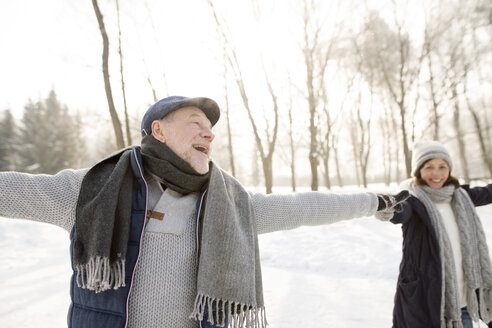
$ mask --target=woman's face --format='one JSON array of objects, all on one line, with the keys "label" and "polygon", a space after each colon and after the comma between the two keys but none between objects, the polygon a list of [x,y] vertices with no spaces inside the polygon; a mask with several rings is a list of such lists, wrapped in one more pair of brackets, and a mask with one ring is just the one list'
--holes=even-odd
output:
[{"label": "woman's face", "polygon": [[424,164],[420,170],[420,174],[422,179],[426,184],[432,188],[437,189],[441,188],[447,180],[449,176],[450,172],[449,166],[446,161],[440,158],[435,158],[424,163]]}]

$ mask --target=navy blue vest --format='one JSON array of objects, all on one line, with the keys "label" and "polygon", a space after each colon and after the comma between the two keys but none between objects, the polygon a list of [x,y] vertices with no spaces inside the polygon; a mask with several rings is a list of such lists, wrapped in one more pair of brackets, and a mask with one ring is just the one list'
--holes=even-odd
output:
[{"label": "navy blue vest", "polygon": [[[127,320],[128,299],[135,267],[137,262],[140,249],[140,243],[145,221],[146,201],[147,188],[143,175],[142,161],[139,148],[133,148],[130,156],[131,160],[131,167],[134,177],[132,197],[132,202],[131,225],[127,250],[125,270],[126,270],[125,286],[115,290],[110,290],[96,294],[92,291],[78,287],[75,280],[75,270],[71,280],[70,293],[72,302],[68,314],[68,327],[73,328],[125,327]],[[72,254],[74,238],[76,233],[75,226],[70,235],[71,243],[70,249]],[[72,270],[73,268],[73,260],[72,258]],[[114,156],[120,156],[120,154]]]}]

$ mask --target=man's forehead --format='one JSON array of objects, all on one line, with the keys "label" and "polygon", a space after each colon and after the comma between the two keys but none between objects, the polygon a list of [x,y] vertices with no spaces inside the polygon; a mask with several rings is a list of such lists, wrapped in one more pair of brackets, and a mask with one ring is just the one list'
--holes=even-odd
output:
[{"label": "man's forehead", "polygon": [[188,107],[185,107],[181,108],[176,111],[177,114],[180,114],[185,117],[199,117],[203,119],[209,124],[210,124],[210,128],[212,126],[211,123],[206,115],[202,110],[197,107],[193,107],[192,106]]}]

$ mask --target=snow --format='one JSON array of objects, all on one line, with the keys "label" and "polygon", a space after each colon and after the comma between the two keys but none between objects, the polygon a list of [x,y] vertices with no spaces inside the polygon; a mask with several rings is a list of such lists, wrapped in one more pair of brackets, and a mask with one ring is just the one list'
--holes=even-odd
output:
[{"label": "snow", "polygon": [[[401,230],[399,225],[379,221],[372,217],[355,219],[317,227],[304,227],[294,230],[271,233],[259,236],[267,317],[271,328],[286,328],[303,327],[316,328],[391,327],[393,299],[401,254]],[[60,228],[41,223],[0,218],[0,327],[66,327],[66,314],[70,302],[69,295],[70,269],[68,233]],[[489,249],[492,249],[492,204],[477,209],[482,220],[488,241]]]}]

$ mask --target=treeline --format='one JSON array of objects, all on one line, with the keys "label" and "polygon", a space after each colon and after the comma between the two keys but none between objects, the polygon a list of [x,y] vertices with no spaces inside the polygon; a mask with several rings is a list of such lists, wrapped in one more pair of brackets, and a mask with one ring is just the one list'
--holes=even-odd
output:
[{"label": "treeline", "polygon": [[58,100],[55,92],[53,89],[46,98],[35,101],[29,100],[24,107],[22,118],[18,122],[14,117],[10,109],[6,109],[0,115],[0,171],[14,170],[32,173],[42,173],[53,174],[65,168],[79,168],[85,163],[86,153],[86,145],[81,132],[81,121],[79,115],[70,112],[69,108]]},{"label": "treeline", "polygon": [[[210,96],[221,105],[222,117],[215,130],[213,159],[246,185],[263,185],[267,194],[278,185],[310,186],[312,191],[337,185],[400,182],[410,176],[413,143],[421,139],[439,139],[451,152],[455,166],[453,174],[465,182],[492,177],[492,51],[492,2],[482,0],[422,1],[399,0],[378,2],[307,0],[280,2],[268,1],[236,2],[215,0],[195,1],[203,7],[204,24],[197,24],[196,38],[187,39],[186,44],[207,44],[207,50],[217,62],[207,61],[213,72],[199,69],[190,76],[168,74],[186,69],[191,62],[201,60],[203,51],[193,51],[189,60],[182,59],[171,61],[164,54],[162,45],[170,43],[167,32],[176,29],[171,22],[157,17],[158,10],[146,10],[146,20],[136,20],[136,8],[143,8],[130,3],[113,3],[100,8],[94,0],[93,7],[103,45],[92,48],[94,58],[103,54],[101,70],[108,106],[98,105],[95,124],[84,124],[84,130],[105,123],[105,130],[101,137],[87,143],[92,149],[85,148],[79,118],[57,101],[54,91],[44,100],[26,103],[23,119],[16,123],[8,111],[0,117],[0,169],[52,173],[61,168],[87,166],[87,155],[96,160],[115,149],[139,143],[138,127],[142,112],[156,100],[176,93],[191,96]],[[204,73],[207,85],[213,85],[214,94],[191,94],[180,88],[181,79],[202,81]],[[130,56],[140,41],[135,35],[152,35],[156,41],[142,45],[141,58]],[[123,73],[152,60],[157,53],[158,61],[130,79]],[[149,0],[146,8],[159,8],[161,1]],[[143,84],[148,84],[148,94],[134,91]],[[186,53],[179,47],[173,47],[168,53]],[[85,112],[84,121],[91,116]]]}]

